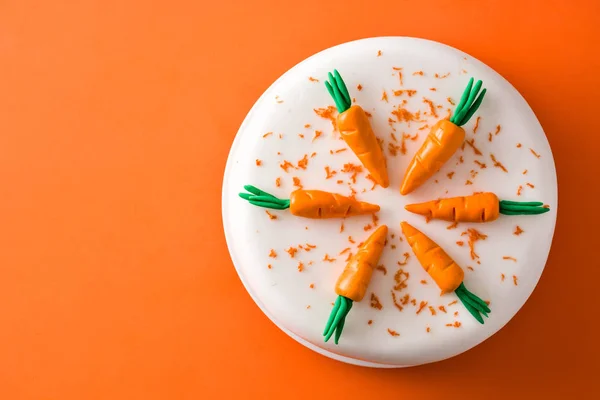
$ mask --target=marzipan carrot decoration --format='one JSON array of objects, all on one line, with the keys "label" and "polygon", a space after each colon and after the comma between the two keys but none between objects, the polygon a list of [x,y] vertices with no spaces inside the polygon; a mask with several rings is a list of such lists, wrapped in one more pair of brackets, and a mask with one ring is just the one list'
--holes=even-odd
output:
[{"label": "marzipan carrot decoration", "polygon": [[533,215],[546,213],[551,209],[544,207],[542,202],[520,202],[504,200],[499,200],[494,193],[486,192],[467,196],[447,198],[416,204],[411,204],[404,206],[407,211],[425,216],[428,220],[433,219],[437,219],[454,222],[488,222],[496,220],[500,214],[509,215]]},{"label": "marzipan carrot decoration", "polygon": [[334,341],[337,345],[345,323],[346,317],[352,307],[354,301],[361,301],[364,297],[372,276],[373,271],[376,267],[383,250],[388,230],[387,225],[381,225],[377,229],[363,244],[359,249],[357,253],[352,257],[339,277],[335,287],[335,292],[339,295],[332,310],[323,333],[326,343],[335,332]]},{"label": "marzipan carrot decoration", "polygon": [[339,113],[337,117],[337,127],[342,137],[350,148],[357,156],[363,165],[378,184],[385,188],[389,186],[389,180],[387,170],[386,160],[382,150],[373,131],[367,116],[363,109],[357,105],[353,105],[347,88],[338,71],[334,69],[334,74],[328,73],[329,81],[325,82],[326,87],[336,104],[337,109]]},{"label": "marzipan carrot decoration", "polygon": [[484,301],[474,294],[467,290],[463,282],[464,276],[464,272],[441,247],[428,237],[418,230],[406,222],[401,222],[401,228],[408,242],[420,263],[436,283],[441,290],[441,294],[449,293],[454,291],[467,310],[482,324],[484,323],[483,319],[480,315],[488,316],[487,314],[491,312],[488,306]]},{"label": "marzipan carrot decoration", "polygon": [[486,93],[486,88],[476,97],[482,85],[482,81],[478,81],[473,88],[473,78],[471,78],[451,119],[438,121],[432,128],[421,147],[410,162],[403,180],[400,191],[402,195],[406,195],[420,186],[425,182],[445,164],[463,143],[465,139],[465,131],[461,126],[467,123],[479,107]]},{"label": "marzipan carrot decoration", "polygon": [[240,197],[246,200],[253,205],[266,208],[283,210],[289,208],[291,213],[296,216],[315,219],[338,218],[374,213],[380,210],[379,206],[365,202],[361,202],[349,197],[323,191],[315,190],[304,190],[300,189],[292,192],[289,199],[280,199],[251,185],[245,185],[244,189],[250,193],[239,193]]}]

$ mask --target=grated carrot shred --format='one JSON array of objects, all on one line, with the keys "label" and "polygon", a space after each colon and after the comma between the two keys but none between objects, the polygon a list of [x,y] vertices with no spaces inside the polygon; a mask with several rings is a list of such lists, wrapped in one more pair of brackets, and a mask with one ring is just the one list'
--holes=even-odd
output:
[{"label": "grated carrot shred", "polygon": [[319,79],[315,78],[311,76],[307,79],[309,79],[309,81],[314,82],[319,82]]},{"label": "grated carrot shred", "polygon": [[266,213],[269,217],[269,219],[274,220],[278,218],[277,215],[275,215],[271,214],[268,210],[265,210]]},{"label": "grated carrot shred", "polygon": [[503,256],[503,260],[510,260],[514,262],[517,262],[517,259],[513,257],[509,256]]},{"label": "grated carrot shred", "polygon": [[387,102],[388,102],[388,97],[386,91],[384,90],[382,94],[381,100]]},{"label": "grated carrot shred", "polygon": [[506,173],[508,173],[508,171],[501,162],[497,161],[497,160],[494,155],[490,153],[490,156],[495,168],[496,167],[501,169]]},{"label": "grated carrot shred", "polygon": [[277,179],[276,177],[275,183],[276,187],[280,187],[281,185],[281,179],[279,176]]},{"label": "grated carrot shred", "polygon": [[402,266],[406,265],[408,260],[410,256],[411,255],[407,252],[403,253],[404,259],[402,262],[398,261],[398,265]]},{"label": "grated carrot shred", "polygon": [[461,232],[461,236],[466,235],[468,235],[468,243],[470,250],[470,255],[472,260],[478,259],[479,257],[475,251],[474,250],[474,246],[476,241],[487,239],[487,235],[481,233],[475,229],[474,228],[470,228],[466,231],[462,233]]},{"label": "grated carrot shred", "polygon": [[371,307],[377,309],[377,310],[381,310],[383,307],[378,297],[373,293],[371,293],[370,304]]},{"label": "grated carrot shred", "polygon": [[299,178],[297,177],[293,177],[293,186],[296,187],[300,188],[301,189],[303,187],[301,183]]},{"label": "grated carrot shred", "polygon": [[390,335],[394,337],[400,336],[400,334],[395,331],[390,329],[389,327],[387,330]]},{"label": "grated carrot shred", "polygon": [[316,130],[315,129],[315,133],[314,136],[312,140],[314,143],[314,140],[321,136],[322,135],[322,131]]},{"label": "grated carrot shred", "polygon": [[539,159],[541,156],[542,155],[539,155],[536,151],[531,148],[530,147],[530,152],[537,158]]},{"label": "grated carrot shred", "polygon": [[387,270],[385,266],[383,265],[378,265],[376,268],[376,270],[378,270],[382,271],[384,275],[387,275]]},{"label": "grated carrot shred", "polygon": [[270,258],[275,258],[277,257],[277,253],[273,250],[275,249],[271,249],[269,255]]},{"label": "grated carrot shred", "polygon": [[256,162],[256,166],[260,166],[262,165],[262,161],[260,159],[256,159],[255,164]]},{"label": "grated carrot shred", "polygon": [[305,170],[308,164],[308,156],[306,153],[302,159],[298,161],[297,166],[298,164],[298,168]]},{"label": "grated carrot shred", "polygon": [[326,253],[323,259],[323,261],[330,262],[330,263],[335,261],[337,259],[333,258],[330,258],[328,254]]},{"label": "grated carrot shred", "polygon": [[512,233],[517,236],[518,236],[522,234],[523,232],[524,234],[524,230],[523,230],[517,225],[514,232]]},{"label": "grated carrot shred", "polygon": [[469,141],[470,140],[465,140],[465,143],[469,145],[474,151],[475,155],[482,155],[482,153],[475,145],[475,140],[474,138]]},{"label": "grated carrot shred", "polygon": [[478,116],[475,121],[475,123],[473,129],[473,133],[476,134],[477,130],[478,129],[481,117],[482,116]]},{"label": "grated carrot shred", "polygon": [[438,116],[434,103],[430,100],[426,98],[423,98],[423,103],[428,104],[430,111],[430,113],[433,117],[438,118]]},{"label": "grated carrot shred", "polygon": [[335,106],[328,106],[325,108],[321,108],[313,109],[316,114],[322,118],[328,119],[331,121],[334,131],[337,130],[336,123],[336,119],[334,115],[337,111]]},{"label": "grated carrot shred", "polygon": [[427,306],[428,302],[424,301],[421,301],[418,309],[416,312],[416,314],[418,314]]}]

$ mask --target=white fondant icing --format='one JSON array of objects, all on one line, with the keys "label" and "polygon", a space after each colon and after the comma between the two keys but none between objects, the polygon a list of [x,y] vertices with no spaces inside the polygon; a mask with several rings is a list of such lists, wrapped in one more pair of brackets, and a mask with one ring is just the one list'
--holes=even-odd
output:
[{"label": "white fondant icing", "polygon": [[[225,172],[223,190],[223,220],[228,246],[239,276],[252,297],[267,316],[290,336],[312,349],[335,359],[360,365],[380,367],[417,365],[446,359],[472,348],[502,328],[523,305],[537,284],[547,259],[555,226],[557,205],[556,172],[549,144],[535,115],[520,94],[501,76],[479,61],[453,48],[427,40],[399,37],[365,39],[348,43],[318,53],[289,70],[263,94],[246,117],[233,143]],[[338,255],[346,247],[356,248],[346,240],[350,235],[358,242],[365,240],[372,231],[365,232],[363,226],[372,222],[370,216],[350,218],[344,221],[345,232],[339,233],[341,220],[313,220],[294,217],[287,211],[272,211],[279,219],[270,220],[263,209],[251,206],[237,196],[244,184],[253,184],[284,199],[294,190],[291,177],[298,177],[305,188],[349,194],[349,175],[340,171],[345,162],[360,163],[350,150],[332,155],[328,151],[347,147],[328,121],[317,116],[313,109],[334,105],[324,86],[327,72],[338,68],[356,102],[373,115],[372,125],[376,134],[384,140],[391,184],[389,188],[370,191],[372,183],[361,173],[355,185],[358,199],[380,204],[379,223],[388,225],[392,237],[379,262],[387,267],[387,275],[375,270],[366,298],[355,305],[348,316],[339,346],[323,342],[322,331],[335,300],[334,284],[345,265],[346,254]],[[400,196],[399,186],[407,165],[429,130],[417,130],[423,123],[393,124],[398,142],[403,134],[420,134],[416,141],[406,140],[407,154],[391,157],[387,148],[392,130],[388,123],[393,107],[406,98],[408,111],[429,110],[422,97],[444,107],[437,110],[440,118],[446,116],[449,96],[457,103],[470,76],[483,80],[488,92],[481,108],[465,127],[468,140],[473,138],[484,156],[476,156],[469,146],[460,151],[426,184],[407,196]],[[425,222],[423,217],[406,212],[403,205],[437,198],[471,194],[475,191],[492,191],[502,199],[522,201],[540,200],[550,205],[553,210],[541,216],[502,216],[495,222],[484,224],[460,224],[456,229],[448,230],[449,223],[442,221]],[[465,270],[465,284],[472,292],[491,302],[492,311],[484,326],[477,323],[460,303],[448,306],[457,297],[453,294],[440,297],[438,288],[418,263],[406,241],[399,242],[401,220],[408,221],[441,245]],[[411,253],[408,263],[402,268],[409,273],[408,287],[399,293],[435,306],[435,317],[427,308],[417,315],[417,307],[408,304],[401,313],[393,304],[390,292],[395,283],[394,275],[405,252]],[[466,236],[459,235],[470,226],[489,236],[475,244],[481,265],[470,259]],[[318,155],[309,159],[308,168],[284,172],[278,165],[286,159],[293,163],[314,152]],[[318,246],[310,252],[299,251],[293,260],[284,250],[307,242]],[[382,311],[371,308],[368,301],[374,292],[383,304]],[[394,96],[392,90],[416,89],[414,97]],[[508,174],[493,166],[490,152],[508,168]],[[334,178],[325,180],[325,165],[339,172]],[[401,87],[394,67],[402,67],[403,83]],[[473,130],[476,115],[482,117],[476,135]],[[519,236],[512,235],[517,224],[526,232]],[[313,142],[314,130],[322,130],[324,134]],[[326,254],[337,259],[332,263],[321,261]],[[462,323],[459,328],[445,326],[457,320]],[[269,258],[270,249],[276,249],[277,259]],[[383,89],[387,92],[389,103],[381,100]],[[282,187],[275,187],[276,177],[282,177]],[[484,162],[488,168],[481,169],[473,160]],[[388,333],[388,327],[401,335],[395,338]],[[426,115],[430,127],[438,119]],[[538,159],[529,151],[530,147],[542,156]],[[298,262],[305,264],[302,273],[297,270]],[[262,159],[262,167],[255,166],[255,159]],[[521,197],[516,195],[518,186],[523,186]],[[503,256],[515,257],[518,261],[504,260]],[[446,315],[437,308],[441,305],[446,306]],[[471,169],[479,173],[473,179],[470,174]],[[494,141],[488,141],[488,132],[492,132]],[[518,280],[518,287],[513,284],[513,274]],[[456,172],[451,180],[447,176],[448,172]],[[441,80],[436,75],[451,74]],[[424,76],[412,75],[423,70]],[[501,132],[493,135],[499,124]],[[468,178],[474,185],[464,185]],[[267,131],[274,134],[261,138]],[[456,241],[465,241],[463,248]]]}]

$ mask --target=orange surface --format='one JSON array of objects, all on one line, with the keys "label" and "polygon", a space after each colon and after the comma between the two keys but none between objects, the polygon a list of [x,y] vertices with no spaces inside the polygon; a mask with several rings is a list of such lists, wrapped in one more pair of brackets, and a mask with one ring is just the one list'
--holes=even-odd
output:
[{"label": "orange surface", "polygon": [[[584,207],[598,207],[598,150],[600,142],[597,126],[600,80],[598,1],[501,1],[426,1],[382,0],[358,7],[359,0],[251,1],[47,1],[11,0],[0,3],[0,398],[57,400],[132,399],[322,399],[461,398],[546,396],[598,392],[599,380],[594,372],[598,350],[599,213],[582,213]],[[228,256],[220,219],[221,179],[229,147],[247,111],[263,91],[288,68],[317,51],[348,40],[380,35],[408,35],[438,40],[457,47],[484,61],[512,82],[531,104],[547,133],[555,155],[560,184],[559,221],[549,263],[535,292],[519,314],[498,334],[475,349],[446,362],[405,370],[369,370],[334,362],[302,347],[272,325],[245,293]]]}]

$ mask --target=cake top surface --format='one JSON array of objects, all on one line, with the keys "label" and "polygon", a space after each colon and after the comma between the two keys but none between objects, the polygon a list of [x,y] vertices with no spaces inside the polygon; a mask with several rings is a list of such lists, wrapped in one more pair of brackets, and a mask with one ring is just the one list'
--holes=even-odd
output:
[{"label": "cake top surface", "polygon": [[[232,259],[247,290],[270,319],[293,336],[345,358],[386,365],[405,366],[437,361],[454,356],[475,346],[504,326],[524,304],[538,282],[547,258],[556,221],[557,189],[554,161],[544,132],[527,103],[505,79],[477,60],[453,48],[425,40],[406,38],[377,38],[348,43],[320,52],[291,69],[273,84],[255,104],[240,129],[231,150],[225,174],[223,190],[223,215],[225,232]],[[485,102],[465,126],[466,143],[426,184],[404,197],[398,190],[407,165],[435,122],[452,113],[470,76],[483,81],[487,90]],[[343,75],[354,104],[360,105],[370,116],[371,126],[382,143],[388,166],[390,185],[386,190],[374,184],[334,127],[336,110],[324,84],[328,72],[336,69]],[[388,240],[363,300],[355,303],[349,315],[339,345],[323,342],[322,332],[336,297],[334,285],[350,254],[382,223],[389,227]],[[283,199],[300,187],[356,196],[358,200],[381,205],[380,213],[342,219],[317,220],[300,218],[284,210],[267,210],[249,205],[237,196],[245,184],[252,184]],[[444,197],[462,196],[484,191],[495,193],[500,199],[524,201],[541,200],[552,208],[542,216],[502,216],[494,222],[480,224],[431,221],[405,210],[403,206]],[[432,238],[463,268],[467,287],[489,303],[492,312],[483,326],[474,320],[453,293],[444,295],[418,263],[400,229],[400,221],[406,221]]]}]

